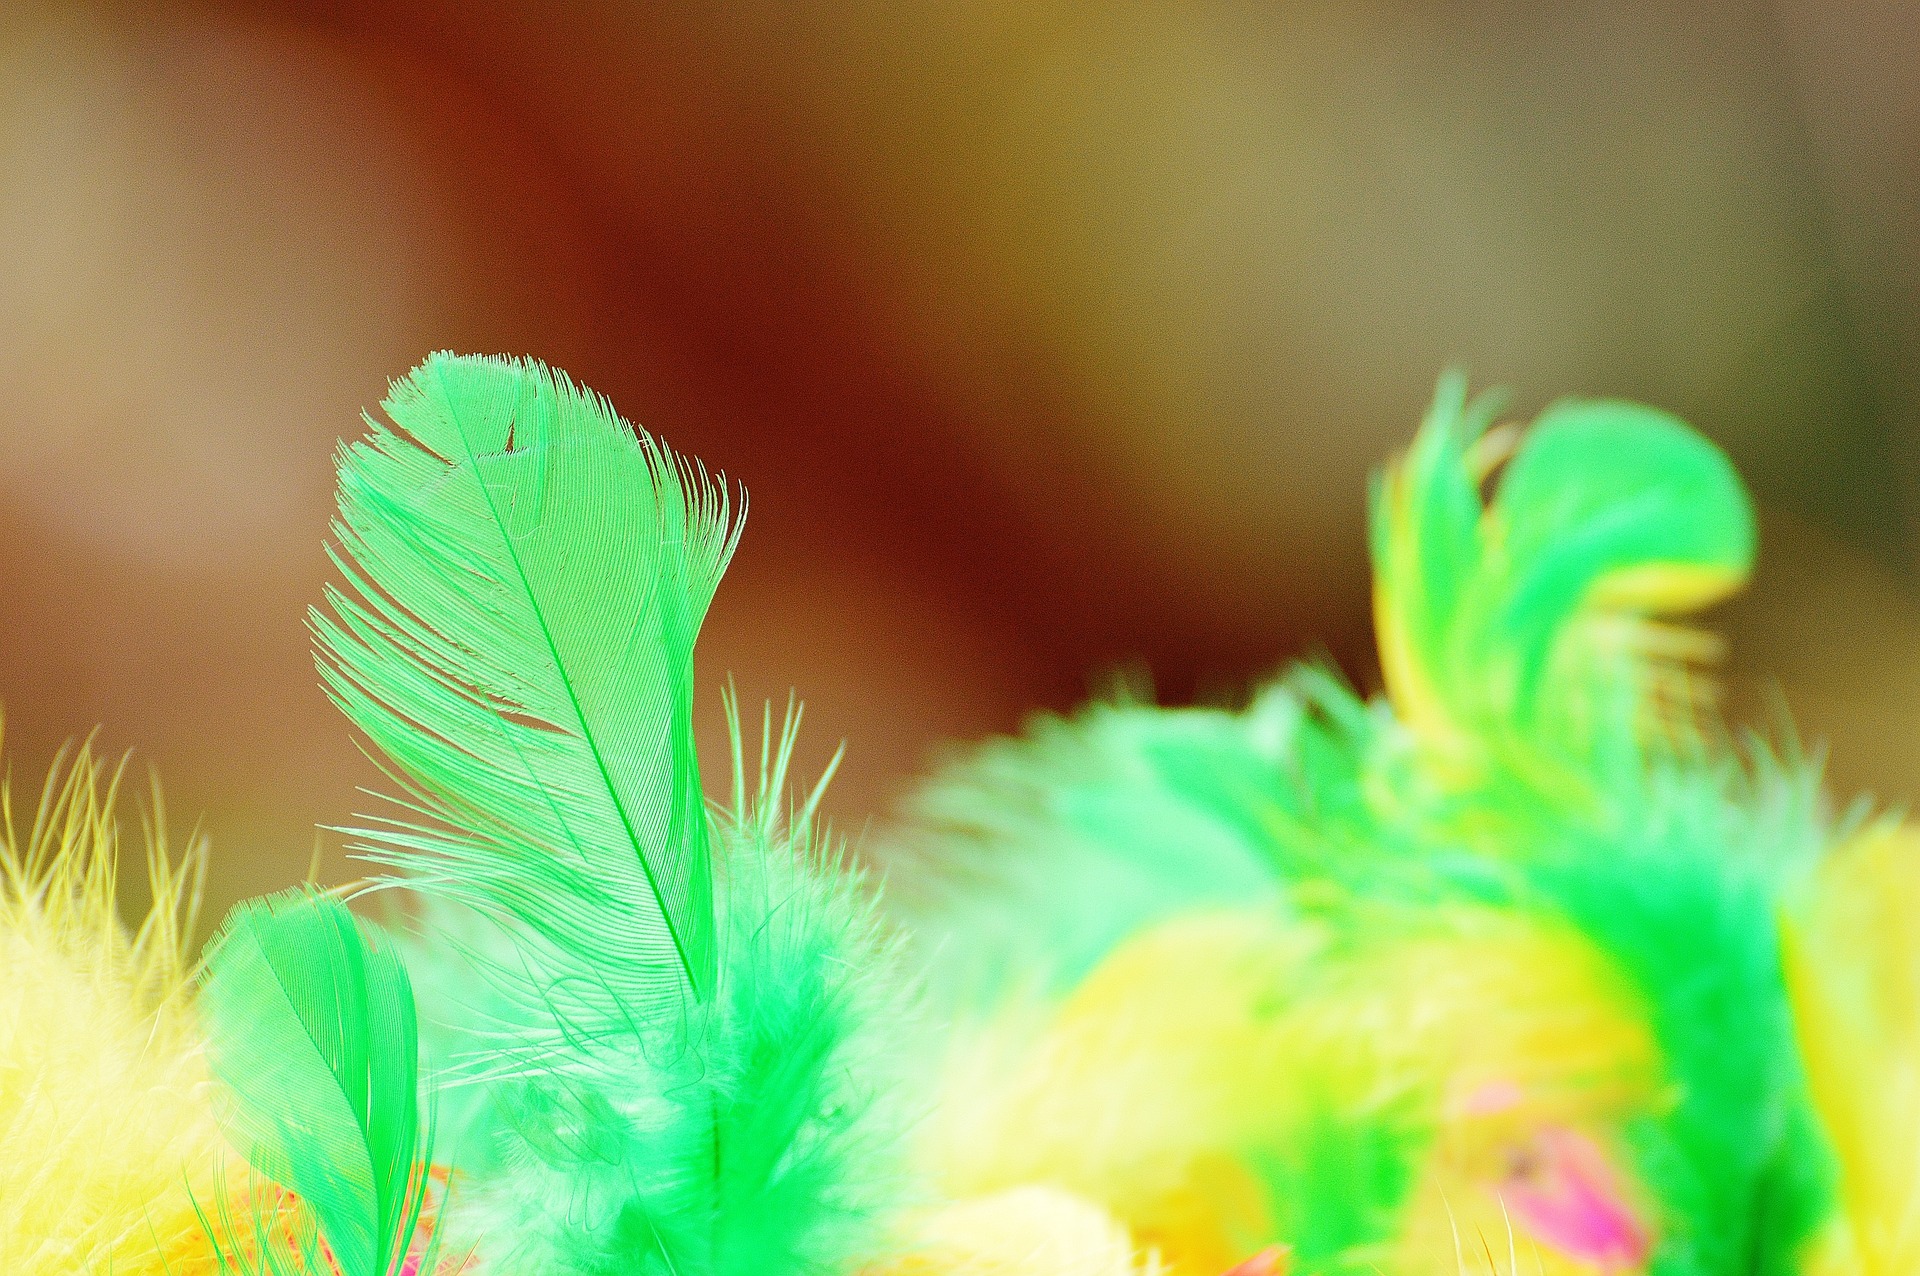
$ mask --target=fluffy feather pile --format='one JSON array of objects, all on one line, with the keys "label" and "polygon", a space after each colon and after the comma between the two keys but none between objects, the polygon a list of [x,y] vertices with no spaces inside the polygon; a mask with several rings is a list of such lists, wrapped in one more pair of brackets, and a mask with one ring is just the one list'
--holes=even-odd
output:
[{"label": "fluffy feather pile", "polygon": [[194,1193],[213,1194],[221,1139],[211,1108],[204,1044],[192,1011],[184,937],[192,927],[205,850],[197,842],[176,858],[169,850],[157,803],[147,826],[146,864],[152,907],[136,931],[124,929],[115,904],[123,834],[115,813],[119,774],[84,750],[50,776],[24,833],[4,790],[0,790],[0,1109],[0,1269],[32,1276],[101,1271],[136,1276],[165,1272],[203,1274]]},{"label": "fluffy feather pile", "polygon": [[1384,692],[1368,698],[1323,667],[1293,669],[1236,709],[1163,709],[1125,698],[981,748],[935,779],[873,849],[886,890],[856,871],[788,780],[798,715],[762,722],[755,763],[733,709],[731,792],[708,802],[692,739],[693,642],[741,531],[725,486],[539,363],[438,355],[403,380],[339,460],[338,589],[313,619],[323,685],[389,765],[394,804],[356,831],[361,851],[411,904],[379,926],[310,886],[239,906],[190,970],[184,947],[203,856],[151,843],[152,912],[130,932],[117,917],[115,785],[86,754],[50,781],[30,833],[0,843],[0,1270],[330,1276],[1277,1276],[1280,1272],[1912,1275],[1920,1257],[1920,836],[1892,820],[1833,816],[1805,759],[1722,726],[1699,668],[1714,644],[1682,619],[1743,584],[1755,549],[1751,508],[1725,457],[1672,417],[1622,402],[1564,402],[1520,432],[1448,377],[1411,449],[1376,484],[1371,527]]}]

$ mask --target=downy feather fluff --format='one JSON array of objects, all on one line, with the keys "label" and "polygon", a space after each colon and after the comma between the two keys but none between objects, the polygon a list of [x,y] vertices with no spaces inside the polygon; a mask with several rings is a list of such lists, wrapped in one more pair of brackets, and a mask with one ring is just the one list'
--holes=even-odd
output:
[{"label": "downy feather fluff", "polygon": [[155,911],[130,935],[114,916],[114,785],[87,756],[51,781],[30,835],[0,844],[0,1264],[6,1271],[411,1276],[469,1266],[482,1276],[1272,1276],[1292,1272],[1906,1276],[1920,1252],[1915,830],[1891,820],[1831,819],[1806,760],[1724,731],[1696,669],[1714,645],[1676,619],[1739,586],[1753,558],[1752,511],[1724,456],[1673,418],[1626,403],[1560,403],[1521,433],[1448,377],[1411,449],[1375,485],[1372,541],[1384,694],[1366,699],[1324,667],[1292,669],[1238,709],[1165,710],[1125,699],[988,746],[926,791],[890,867],[952,1036],[918,1087],[900,1050],[918,1001],[868,888],[787,781],[799,716],[765,717],[751,767],[732,700],[733,792],[710,811],[693,755],[692,644],[739,532],[724,487],[537,362],[435,356],[396,386],[367,438],[341,451],[337,563],[346,582],[313,621],[326,688],[388,761],[400,813],[361,830],[364,851],[419,897],[409,938],[394,942],[310,888],[241,906],[211,947],[197,1003],[182,951],[202,854],[150,852]]}]

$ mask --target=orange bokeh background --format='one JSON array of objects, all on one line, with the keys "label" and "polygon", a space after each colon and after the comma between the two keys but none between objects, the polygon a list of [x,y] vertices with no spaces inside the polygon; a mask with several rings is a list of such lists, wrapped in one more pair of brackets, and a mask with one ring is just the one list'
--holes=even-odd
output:
[{"label": "orange bokeh background", "polygon": [[[718,688],[730,672],[750,702],[796,689],[808,703],[807,766],[849,746],[831,808],[857,836],[938,756],[942,743],[1014,728],[1028,710],[1068,708],[1114,671],[1149,671],[1164,698],[1225,698],[1282,662],[1315,649],[1371,680],[1362,517],[1367,473],[1410,432],[1438,371],[1456,361],[1528,411],[1563,393],[1652,400],[1720,440],[1748,474],[1763,506],[1763,567],[1753,595],[1722,612],[1736,713],[1771,721],[1784,699],[1809,739],[1832,741],[1837,782],[1900,802],[1920,794],[1920,596],[1914,522],[1920,345],[1920,9],[1807,0],[1532,5],[1393,1],[945,0],[892,8],[830,0],[666,7],[598,0],[144,5],[13,0],[0,15],[0,698],[23,779],[67,737],[100,728],[163,775],[176,818],[200,817],[215,835],[211,903],[274,887],[301,873],[319,825],[339,824],[378,778],[314,683],[303,614],[325,580],[332,451],[386,382],[433,348],[534,353],[608,394],[631,417],[747,485],[752,517],[707,627],[700,728],[718,744]],[[345,880],[338,838],[322,833],[322,875]]]}]

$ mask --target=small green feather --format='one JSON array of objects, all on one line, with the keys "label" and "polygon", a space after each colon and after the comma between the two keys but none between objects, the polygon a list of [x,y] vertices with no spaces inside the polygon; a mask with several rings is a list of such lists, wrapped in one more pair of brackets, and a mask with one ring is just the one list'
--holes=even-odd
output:
[{"label": "small green feather", "polygon": [[[237,906],[210,949],[199,1002],[208,1026],[210,1060],[227,1134],[261,1176],[292,1193],[324,1242],[341,1276],[391,1276],[404,1263],[425,1203],[431,1129],[422,1128],[414,999],[406,971],[395,950],[365,933],[342,902],[302,888]],[[236,1237],[230,1218],[217,1240],[240,1240],[248,1271],[335,1270],[317,1263],[312,1233],[293,1241],[296,1259],[258,1242],[277,1230],[258,1223]]]}]

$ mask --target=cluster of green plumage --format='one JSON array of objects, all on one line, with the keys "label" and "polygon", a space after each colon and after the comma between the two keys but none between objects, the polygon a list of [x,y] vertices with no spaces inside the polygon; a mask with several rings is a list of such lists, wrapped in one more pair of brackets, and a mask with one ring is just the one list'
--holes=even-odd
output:
[{"label": "cluster of green plumage", "polygon": [[[740,533],[725,487],[538,363],[437,355],[396,386],[366,438],[342,449],[335,560],[344,582],[312,620],[326,690],[387,761],[397,806],[354,832],[360,852],[415,899],[406,934],[391,937],[310,888],[241,907],[210,948],[201,999],[226,1130],[251,1165],[250,1189],[203,1212],[225,1271],[410,1276],[467,1266],[500,1276],[1049,1275],[1020,1227],[1065,1199],[1111,1219],[1127,1242],[1064,1265],[1078,1276],[1133,1273],[1137,1254],[1206,1276],[1282,1242],[1299,1272],[1445,1269],[1467,1261],[1436,1246],[1464,1193],[1491,1203],[1577,1270],[1723,1276],[1804,1271],[1838,1215],[1848,1184],[1803,1065],[1780,923],[1853,823],[1830,818],[1810,763],[1725,734],[1688,669],[1708,646],[1667,619],[1723,597],[1751,568],[1753,515],[1725,457],[1676,420],[1626,403],[1559,404],[1522,439],[1448,377],[1413,448],[1376,486],[1372,530],[1385,693],[1369,699],[1323,666],[1293,669],[1236,709],[1165,710],[1123,698],[982,749],[930,785],[884,848],[891,918],[816,819],[819,796],[786,797],[797,718],[763,723],[757,768],[734,721],[732,793],[710,805],[692,747],[693,641]],[[928,1000],[943,1042],[907,1038]],[[1009,1068],[946,1068],[971,1050]]]},{"label": "cluster of green plumage", "polygon": [[[1572,935],[1616,985],[1625,1016],[1649,1036],[1655,1076],[1630,1102],[1597,1097],[1626,1068],[1596,1048],[1557,1102],[1590,1104],[1594,1136],[1618,1156],[1655,1241],[1651,1270],[1675,1276],[1801,1271],[1835,1208],[1835,1172],[1803,1079],[1781,959],[1780,911],[1805,893],[1819,857],[1850,830],[1823,812],[1815,767],[1754,740],[1734,741],[1703,708],[1687,662],[1703,654],[1703,637],[1656,619],[1721,597],[1744,578],[1754,551],[1753,518],[1740,484],[1719,450],[1668,416],[1626,403],[1568,403],[1546,411],[1521,441],[1449,377],[1416,444],[1374,491],[1376,611],[1389,694],[1368,700],[1328,669],[1308,665],[1277,679],[1242,709],[1164,709],[1122,698],[978,752],[922,793],[894,886],[912,902],[944,994],[985,1014],[1014,998],[1061,1005],[1103,962],[1185,917],[1254,918],[1311,949],[1266,995],[1360,1039],[1335,1051],[1348,1080],[1284,1128],[1249,1120],[1182,1154],[1228,1157],[1245,1167],[1269,1202],[1268,1225],[1305,1270],[1407,1266],[1393,1239],[1408,1226],[1409,1197],[1446,1133],[1456,1056],[1379,1059],[1381,1037],[1415,1032],[1422,1016],[1525,1022],[1498,994],[1449,1010],[1439,990],[1406,1015],[1372,1007],[1378,969],[1354,958],[1434,941],[1441,955],[1472,950],[1489,915]],[[1124,1014],[1166,1015],[1207,990],[1141,988]],[[1304,1057],[1271,1074],[1273,1094],[1315,1084]],[[1399,973],[1439,989],[1448,972],[1427,968]],[[1589,1253],[1599,1267],[1639,1264]]]}]

